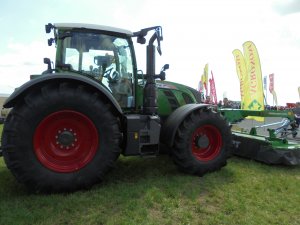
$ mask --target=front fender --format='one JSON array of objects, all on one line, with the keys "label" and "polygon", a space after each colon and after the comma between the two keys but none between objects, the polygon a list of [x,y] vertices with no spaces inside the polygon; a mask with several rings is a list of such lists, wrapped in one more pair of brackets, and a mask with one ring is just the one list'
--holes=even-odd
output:
[{"label": "front fender", "polygon": [[207,104],[186,104],[176,109],[167,119],[163,125],[162,128],[160,139],[162,143],[167,145],[168,147],[172,147],[173,145],[176,132],[179,126],[189,114],[201,108],[205,108],[211,105]]},{"label": "front fender", "polygon": [[25,83],[14,91],[8,98],[5,102],[3,106],[5,108],[9,108],[14,107],[14,106],[20,98],[24,97],[31,89],[39,86],[47,82],[62,82],[66,81],[82,83],[95,89],[103,94],[105,98],[111,102],[116,110],[121,114],[122,114],[122,110],[120,106],[116,100],[110,92],[104,87],[95,81],[89,78],[82,76],[78,75],[68,74],[56,73],[58,74],[53,74],[41,75],[41,76],[29,81]]}]

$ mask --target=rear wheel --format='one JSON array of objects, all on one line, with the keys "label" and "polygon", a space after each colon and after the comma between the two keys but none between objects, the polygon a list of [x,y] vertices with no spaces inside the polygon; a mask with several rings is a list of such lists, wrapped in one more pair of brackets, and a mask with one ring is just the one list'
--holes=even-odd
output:
[{"label": "rear wheel", "polygon": [[182,171],[192,174],[196,174],[201,176],[208,172],[215,171],[226,165],[227,158],[231,154],[232,142],[231,130],[228,124],[219,114],[207,109],[203,109],[200,111],[196,111],[187,116],[178,129],[176,133],[176,137],[172,153],[174,161]]},{"label": "rear wheel", "polygon": [[113,165],[120,153],[120,143],[121,135],[119,127],[119,121],[111,108],[109,103],[105,103],[97,93],[87,89],[80,85],[65,83],[58,84],[52,83],[41,87],[31,92],[25,96],[24,101],[19,102],[10,113],[4,126],[2,142],[3,148],[3,156],[8,167],[15,176],[19,182],[24,183],[31,191],[38,192],[53,192],[72,191],[84,188],[88,188],[92,185],[102,180],[104,176]]},{"label": "rear wheel", "polygon": [[60,110],[49,115],[40,122],[35,131],[33,139],[34,143],[34,151],[36,156],[42,165],[54,171],[64,173],[73,172],[82,168],[92,161],[97,151],[98,145],[98,133],[97,129],[91,120],[86,116],[83,113],[71,110]]}]

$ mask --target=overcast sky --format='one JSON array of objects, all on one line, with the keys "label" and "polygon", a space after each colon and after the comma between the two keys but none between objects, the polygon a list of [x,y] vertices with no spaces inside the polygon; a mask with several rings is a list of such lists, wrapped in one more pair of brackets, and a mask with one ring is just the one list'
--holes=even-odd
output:
[{"label": "overcast sky", "polygon": [[[162,44],[163,57],[157,56],[157,72],[164,63],[170,63],[170,68],[167,72],[167,79],[197,88],[205,64],[209,62],[209,70],[213,71],[215,79],[218,98],[222,99],[224,94],[232,100],[240,100],[238,80],[232,51],[237,48],[242,50],[242,44],[246,41],[253,41],[257,47],[260,57],[263,76],[275,73],[275,89],[280,104],[299,101],[299,97],[297,89],[300,85],[300,31],[299,27],[300,15],[300,0],[164,0],[112,0],[108,1],[94,0],[44,0],[39,1],[31,0],[22,1],[11,0],[9,1],[1,1],[0,14],[1,35],[0,40],[0,93],[10,92],[16,87],[29,80],[29,74],[40,74],[47,67],[42,63],[45,56],[54,59],[55,48],[46,46],[48,36],[44,30],[45,23],[68,22],[74,22],[98,24],[120,27],[134,31],[150,26],[159,25],[163,27],[164,40]],[[145,46],[136,46],[138,57],[138,66],[145,71]],[[268,103],[272,104],[272,96],[268,93]]]}]

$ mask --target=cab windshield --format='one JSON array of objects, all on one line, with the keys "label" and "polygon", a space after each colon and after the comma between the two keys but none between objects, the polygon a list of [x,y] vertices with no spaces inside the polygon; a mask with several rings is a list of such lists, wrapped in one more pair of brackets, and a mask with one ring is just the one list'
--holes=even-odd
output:
[{"label": "cab windshield", "polygon": [[133,90],[133,67],[131,53],[128,41],[127,39],[102,34],[81,32],[67,32],[63,38],[62,45],[62,56],[61,61],[63,65],[73,72],[90,76],[96,79],[104,85],[113,95],[119,103],[121,107],[133,107]]}]

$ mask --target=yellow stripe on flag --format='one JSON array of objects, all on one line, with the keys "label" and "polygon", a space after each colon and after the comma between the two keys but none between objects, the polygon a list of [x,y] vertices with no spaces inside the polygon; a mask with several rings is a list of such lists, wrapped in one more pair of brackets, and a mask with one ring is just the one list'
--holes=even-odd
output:
[{"label": "yellow stripe on flag", "polygon": [[204,70],[204,75],[203,73],[204,79],[204,86],[206,91],[206,95],[208,95],[208,64],[206,64]]}]

